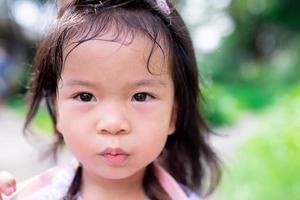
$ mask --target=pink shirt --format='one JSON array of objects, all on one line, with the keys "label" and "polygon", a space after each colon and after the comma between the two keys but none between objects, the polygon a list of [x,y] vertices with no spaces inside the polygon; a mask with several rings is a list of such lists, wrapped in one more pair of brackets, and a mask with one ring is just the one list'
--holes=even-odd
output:
[{"label": "pink shirt", "polygon": [[[75,161],[69,165],[61,167],[58,166],[48,170],[40,175],[34,177],[23,183],[17,186],[18,190],[13,196],[4,198],[4,200],[42,200],[61,200],[66,194],[73,179],[75,175],[75,172],[79,164]],[[195,193],[191,193],[188,197],[173,177],[158,164],[154,164],[154,175],[158,178],[159,182],[164,189],[171,198],[173,200],[201,200]],[[77,200],[82,200],[81,196],[78,196]]]}]

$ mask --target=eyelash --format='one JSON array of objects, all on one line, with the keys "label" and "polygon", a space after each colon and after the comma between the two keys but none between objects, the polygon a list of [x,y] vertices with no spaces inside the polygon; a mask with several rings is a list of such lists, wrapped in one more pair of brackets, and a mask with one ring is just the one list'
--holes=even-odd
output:
[{"label": "eyelash", "polygon": [[[154,96],[146,92],[138,92],[140,93],[135,93],[132,98],[131,100],[133,101],[140,102],[145,102],[151,100],[155,98]],[[74,96],[74,100],[75,99],[82,102],[90,102],[93,98],[94,100],[96,99],[94,95],[90,93],[86,92],[82,92],[77,94]],[[85,99],[87,97],[89,97],[88,100],[83,100],[82,98],[83,96],[81,95],[85,95]],[[136,99],[140,98],[143,97],[143,98],[138,100]],[[144,96],[141,96],[142,95]]]},{"label": "eyelash", "polygon": [[[137,93],[133,95],[132,100],[138,102],[143,102],[148,101],[154,99],[154,96],[148,93],[144,92],[139,92],[141,93]],[[136,100],[135,97],[139,97],[136,95],[146,95],[146,100],[140,101]],[[148,96],[148,100],[147,98]]]},{"label": "eyelash", "polygon": [[[82,102],[90,102],[92,98],[97,99],[94,97],[95,96],[90,93],[86,92],[82,92],[77,94],[74,96],[74,100],[75,99]],[[87,101],[81,99],[82,95],[89,95],[89,96],[91,99]]]}]

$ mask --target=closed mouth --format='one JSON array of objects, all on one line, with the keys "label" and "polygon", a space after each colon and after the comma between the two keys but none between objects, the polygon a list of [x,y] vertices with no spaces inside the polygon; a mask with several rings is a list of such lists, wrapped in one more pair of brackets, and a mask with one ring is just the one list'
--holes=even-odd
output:
[{"label": "closed mouth", "polygon": [[99,154],[104,160],[106,162],[110,165],[121,165],[125,164],[125,163],[128,159],[126,158],[128,158],[130,154],[123,150],[119,148],[107,148]]},{"label": "closed mouth", "polygon": [[114,156],[119,155],[127,155],[128,157],[129,153],[128,153],[124,150],[120,148],[106,148],[105,150],[100,153],[100,155],[110,155]]}]

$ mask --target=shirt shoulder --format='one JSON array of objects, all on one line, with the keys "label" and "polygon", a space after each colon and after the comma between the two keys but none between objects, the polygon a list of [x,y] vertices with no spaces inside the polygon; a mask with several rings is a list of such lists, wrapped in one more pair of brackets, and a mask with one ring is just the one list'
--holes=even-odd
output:
[{"label": "shirt shoulder", "polygon": [[199,195],[194,192],[191,191],[188,195],[188,199],[191,200],[203,200]]},{"label": "shirt shoulder", "polygon": [[74,177],[75,173],[75,169],[71,166],[65,166],[63,167],[55,167],[50,169],[45,172],[30,179],[22,183],[17,185],[17,191],[13,197],[8,198],[11,200],[42,200],[40,199],[47,200],[59,200],[63,198],[67,191]]},{"label": "shirt shoulder", "polygon": [[181,184],[179,184],[183,191],[187,194],[188,200],[203,200],[198,194],[185,185]]}]

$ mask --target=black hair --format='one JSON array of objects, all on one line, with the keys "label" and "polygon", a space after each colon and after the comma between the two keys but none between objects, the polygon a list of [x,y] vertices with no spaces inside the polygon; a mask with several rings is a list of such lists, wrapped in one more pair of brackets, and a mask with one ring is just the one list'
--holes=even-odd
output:
[{"label": "black hair", "polygon": [[[148,59],[147,66],[149,71],[149,61],[156,46],[160,48],[168,60],[175,89],[176,115],[176,131],[169,136],[163,152],[159,158],[160,164],[180,183],[200,192],[209,194],[216,186],[220,178],[219,160],[207,141],[211,132],[199,110],[199,103],[201,96],[199,85],[199,77],[195,54],[190,35],[185,24],[178,12],[170,1],[165,0],[171,12],[168,13],[157,5],[155,0],[104,0],[100,1],[86,0],[69,0],[60,7],[57,20],[53,26],[41,40],[33,63],[34,67],[32,77],[29,83],[28,95],[30,104],[24,127],[24,133],[28,129],[40,106],[41,102],[45,100],[50,115],[54,125],[55,133],[55,139],[51,148],[54,154],[63,143],[63,139],[56,127],[56,118],[55,101],[58,84],[64,64],[64,60],[67,55],[63,55],[64,49],[72,44],[74,49],[83,42],[98,38],[111,30],[116,35],[111,41],[118,41],[123,34],[128,34],[134,39],[135,35],[141,33],[154,42]],[[156,178],[151,175],[151,165],[147,168],[144,180],[144,188],[147,195],[152,199],[168,199],[167,195],[160,187]],[[72,199],[75,191],[80,190],[80,182],[81,171],[77,170],[76,180],[72,183],[66,199]],[[165,45],[159,45],[162,38]]]}]

